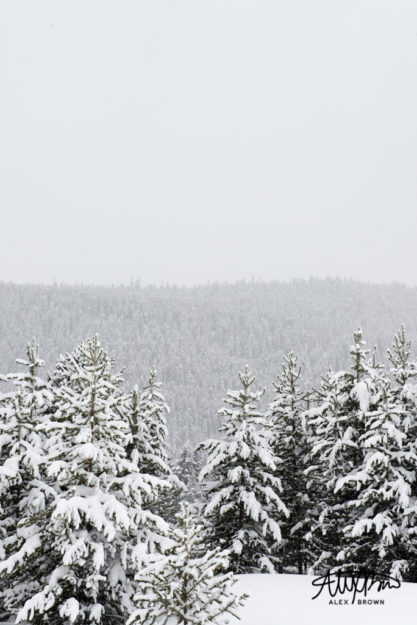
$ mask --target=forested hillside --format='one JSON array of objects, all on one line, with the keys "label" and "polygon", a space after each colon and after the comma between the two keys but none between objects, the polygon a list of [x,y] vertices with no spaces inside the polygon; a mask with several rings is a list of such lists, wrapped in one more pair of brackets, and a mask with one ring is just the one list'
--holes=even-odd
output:
[{"label": "forested hillside", "polygon": [[256,375],[258,385],[266,385],[265,403],[272,397],[272,381],[281,369],[282,357],[290,348],[295,351],[303,368],[303,384],[317,383],[330,364],[336,369],[350,366],[347,357],[354,330],[360,325],[369,347],[381,346],[379,357],[385,361],[385,351],[401,323],[405,323],[408,335],[414,342],[417,335],[417,289],[396,284],[376,285],[333,279],[322,280],[310,279],[285,283],[241,282],[230,285],[215,284],[193,288],[124,286],[108,287],[82,286],[45,286],[0,284],[0,372],[15,370],[14,359],[25,354],[27,341],[35,335],[48,369],[52,369],[58,355],[71,349],[81,340],[97,332],[104,346],[117,357],[117,364],[123,369],[126,386],[145,384],[150,370],[154,365],[163,384],[164,396],[171,409],[168,422],[171,442],[177,449],[188,439],[192,444],[216,434],[220,420],[217,414],[226,390],[237,385],[237,373],[247,363]]}]

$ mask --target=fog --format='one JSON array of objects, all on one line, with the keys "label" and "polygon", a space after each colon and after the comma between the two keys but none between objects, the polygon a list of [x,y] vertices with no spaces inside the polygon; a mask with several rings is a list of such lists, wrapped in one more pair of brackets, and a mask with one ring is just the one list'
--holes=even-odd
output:
[{"label": "fog", "polygon": [[256,277],[267,280],[314,276],[339,276],[379,282],[397,281],[415,284],[417,205],[417,3],[395,0],[208,1],[28,1],[3,0],[0,9],[0,139],[1,280],[18,282],[123,283],[138,279],[143,283],[191,284]]}]

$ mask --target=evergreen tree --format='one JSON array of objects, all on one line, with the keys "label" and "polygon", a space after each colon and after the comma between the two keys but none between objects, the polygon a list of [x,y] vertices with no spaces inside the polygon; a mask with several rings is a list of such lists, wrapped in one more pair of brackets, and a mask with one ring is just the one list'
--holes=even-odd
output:
[{"label": "evergreen tree", "polygon": [[352,366],[350,371],[329,372],[316,395],[317,406],[309,410],[306,416],[311,430],[309,465],[306,470],[309,497],[315,504],[309,515],[310,532],[306,535],[309,541],[314,570],[320,572],[340,565],[340,559],[346,539],[342,530],[350,521],[349,502],[355,499],[355,487],[349,482],[344,483],[343,488],[335,489],[339,478],[349,474],[360,466],[363,460],[363,451],[358,443],[364,431],[365,416],[370,409],[375,409],[379,397],[376,387],[376,381],[380,367],[375,360],[375,354],[370,358],[362,337],[362,332],[359,330],[354,333],[354,342],[351,348]]},{"label": "evergreen tree", "polygon": [[[127,457],[137,464],[145,473],[150,464],[148,458],[152,457],[152,452],[149,423],[141,412],[140,395],[137,384],[135,385],[125,400],[125,404],[122,408],[122,413],[125,413],[129,424],[129,441],[126,449]],[[165,465],[163,465],[162,469],[165,469]]]},{"label": "evergreen tree", "polygon": [[40,557],[35,567],[32,560],[38,553],[40,540],[39,535],[40,529],[38,519],[47,512],[48,506],[54,498],[54,491],[46,481],[43,469],[44,455],[44,444],[39,428],[52,398],[52,394],[45,381],[39,377],[39,369],[45,364],[39,356],[39,347],[34,339],[27,345],[27,359],[18,359],[17,363],[25,367],[25,371],[7,375],[3,380],[14,383],[15,390],[1,395],[0,400],[0,611],[4,609],[3,618],[15,612],[17,608],[38,586],[39,575],[45,563]]},{"label": "evergreen tree", "polygon": [[339,560],[346,563],[345,568],[356,570],[368,570],[402,578],[409,568],[408,561],[410,546],[408,542],[407,515],[410,505],[411,485],[416,475],[406,467],[417,466],[417,457],[412,449],[407,446],[407,436],[403,429],[404,408],[396,403],[389,379],[385,374],[381,374],[378,381],[380,400],[374,410],[367,412],[364,422],[364,430],[358,441],[359,447],[365,452],[362,464],[340,479],[336,485],[336,493],[348,484],[354,486],[356,491],[355,497],[348,502],[348,508],[351,512],[351,520],[343,530],[345,538],[343,552],[339,554]]},{"label": "evergreen tree", "polygon": [[234,579],[232,573],[222,574],[221,570],[227,567],[227,553],[218,549],[205,551],[202,542],[202,527],[195,523],[187,503],[183,503],[178,518],[177,527],[172,527],[169,534],[172,543],[166,555],[136,577],[141,590],[135,597],[136,610],[128,620],[127,625],[204,625],[208,623],[219,625],[229,622],[224,618],[229,614],[238,617],[237,612],[238,608],[243,605],[246,595],[238,596],[233,590]]},{"label": "evergreen tree", "polygon": [[254,392],[250,390],[255,378],[247,369],[239,375],[242,386],[240,391],[229,391],[225,407],[219,411],[225,418],[220,430],[225,436],[225,440],[210,440],[200,445],[207,453],[207,461],[201,472],[201,476],[207,501],[204,512],[207,522],[207,543],[209,547],[219,546],[230,551],[230,570],[236,573],[273,572],[278,565],[274,554],[276,545],[281,541],[280,523],[289,512],[280,497],[282,488],[280,479],[275,476],[276,467],[266,428],[267,424],[262,414],[255,409],[264,391]]},{"label": "evergreen tree", "polygon": [[[147,417],[150,427],[151,442],[155,457],[160,459],[160,464],[164,463],[168,468],[167,438],[168,432],[166,416],[170,411],[161,392],[161,383],[157,381],[157,371],[152,369],[149,376],[148,384],[144,387],[141,397],[142,410]],[[166,470],[164,469],[161,474],[166,476]],[[157,474],[158,468],[156,468],[155,474]],[[169,467],[167,472],[170,473]]]},{"label": "evergreen tree", "polygon": [[[416,361],[410,359],[411,353],[411,341],[406,338],[404,325],[402,325],[400,331],[395,335],[392,348],[388,350],[388,357],[392,365],[391,372],[394,382],[391,392],[397,404],[401,405],[403,416],[402,428],[406,433],[409,444],[414,444],[415,452],[417,449],[417,365]],[[413,496],[417,496],[417,485],[413,485],[412,492]]]},{"label": "evergreen tree", "polygon": [[142,472],[162,478],[169,476],[172,472],[169,465],[167,449],[167,439],[168,431],[165,415],[170,412],[161,391],[161,385],[156,379],[157,374],[156,370],[152,369],[149,376],[148,382],[139,395],[136,385],[132,391],[129,398],[130,402],[128,416],[131,434],[131,441],[128,448],[129,455],[134,454]]},{"label": "evergreen tree", "polygon": [[290,514],[289,518],[281,524],[281,529],[283,538],[279,549],[280,571],[292,572],[296,570],[300,574],[305,573],[308,556],[308,549],[304,536],[308,529],[306,525],[306,514],[309,507],[309,500],[307,495],[305,469],[308,450],[306,436],[303,426],[302,417],[304,410],[304,394],[299,386],[301,371],[294,353],[290,351],[284,358],[281,374],[274,383],[275,391],[274,399],[268,408],[267,415],[270,431],[270,442],[277,465],[276,474],[280,479],[283,486],[282,497],[288,507]]},{"label": "evergreen tree", "polygon": [[[407,449],[411,457],[411,462],[406,465],[410,473],[415,475],[411,485],[411,501],[415,501],[417,497],[417,476],[414,458],[417,453],[417,362],[411,358],[411,342],[406,336],[404,325],[402,325],[399,332],[395,335],[392,347],[388,351],[388,358],[392,365],[391,372],[394,382],[391,392],[395,399],[397,406],[401,407],[402,414],[401,429],[406,435],[406,439],[403,445],[403,449]],[[407,513],[408,541],[407,568],[405,579],[413,582],[417,582],[417,520],[416,507],[412,503]]]},{"label": "evergreen tree", "polygon": [[163,517],[166,521],[174,522],[178,507],[177,502],[180,493],[183,489],[183,484],[178,480],[171,467],[168,455],[167,446],[168,429],[165,415],[169,413],[169,408],[162,394],[161,383],[156,380],[157,374],[156,370],[152,369],[149,376],[148,382],[140,394],[135,386],[129,396],[127,413],[130,429],[130,440],[127,451],[129,455],[137,464],[141,472],[160,478],[162,489],[150,504],[151,509]]},{"label": "evergreen tree", "polygon": [[148,510],[144,502],[150,502],[161,486],[159,478],[140,473],[138,467],[125,456],[128,439],[128,424],[119,411],[125,400],[120,390],[121,376],[113,373],[112,362],[96,336],[79,345],[73,354],[66,355],[66,365],[68,369],[67,383],[54,388],[54,409],[48,422],[43,423],[42,428],[48,438],[48,475],[55,481],[56,497],[53,509],[44,521],[40,538],[40,550],[48,555],[48,568],[39,575],[41,587],[19,610],[16,622],[44,623],[46,619],[53,624],[82,623],[109,625],[124,619],[127,615],[134,586],[132,579],[133,566],[141,566],[146,561],[147,553],[162,544],[167,527],[160,517]]},{"label": "evergreen tree", "polygon": [[388,349],[388,356],[389,360],[393,366],[391,370],[396,384],[396,389],[392,390],[397,394],[402,392],[406,384],[413,380],[417,375],[417,366],[416,362],[410,360],[411,350],[411,341],[406,337],[404,324],[402,325],[399,332],[395,335],[391,349]]}]

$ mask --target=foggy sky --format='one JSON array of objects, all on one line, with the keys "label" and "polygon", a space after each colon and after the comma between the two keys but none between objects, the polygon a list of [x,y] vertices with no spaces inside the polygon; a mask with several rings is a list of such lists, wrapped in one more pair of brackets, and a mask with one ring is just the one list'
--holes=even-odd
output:
[{"label": "foggy sky", "polygon": [[23,282],[125,283],[140,278],[143,283],[190,284],[246,278],[277,279],[331,275],[366,280],[417,283],[417,2],[401,0],[252,0],[111,0],[3,0],[0,6],[0,211],[1,217],[0,280]]}]

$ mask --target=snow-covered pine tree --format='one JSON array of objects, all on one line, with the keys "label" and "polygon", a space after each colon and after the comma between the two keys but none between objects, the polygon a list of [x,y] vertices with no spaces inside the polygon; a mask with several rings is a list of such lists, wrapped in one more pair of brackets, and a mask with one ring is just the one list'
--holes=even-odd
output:
[{"label": "snow-covered pine tree", "polygon": [[270,441],[277,467],[275,475],[280,478],[283,487],[282,498],[290,512],[290,517],[281,524],[282,539],[278,552],[280,565],[280,571],[305,573],[308,557],[308,550],[304,536],[308,530],[306,523],[309,500],[306,488],[306,477],[304,473],[308,451],[307,440],[302,417],[304,410],[304,394],[300,387],[301,368],[294,353],[290,351],[284,358],[281,375],[278,375],[274,383],[275,393],[273,401],[269,405],[266,415],[270,430]]},{"label": "snow-covered pine tree", "polygon": [[161,485],[165,486],[151,505],[151,509],[162,516],[166,520],[171,522],[175,521],[175,514],[178,509],[178,498],[183,486],[172,470],[168,455],[167,446],[168,429],[166,419],[169,409],[161,392],[161,383],[157,381],[157,370],[151,369],[147,384],[140,394],[135,386],[129,397],[127,414],[130,427],[130,441],[128,447],[128,452],[132,458],[138,465],[141,472],[161,478]]},{"label": "snow-covered pine tree", "polygon": [[309,410],[306,415],[311,433],[309,465],[306,470],[308,495],[315,504],[309,513],[310,532],[306,535],[310,544],[313,570],[320,572],[340,565],[339,554],[342,554],[345,540],[343,529],[351,519],[348,503],[355,498],[355,487],[348,482],[335,493],[336,484],[341,477],[349,474],[360,466],[363,460],[363,452],[359,444],[360,438],[364,431],[364,423],[365,415],[370,408],[374,409],[379,398],[375,382],[380,368],[375,359],[375,354],[370,358],[360,329],[354,333],[354,342],[350,351],[353,363],[350,371],[329,372],[322,382],[321,388],[316,392],[316,406]]},{"label": "snow-covered pine tree", "polygon": [[[59,355],[55,362],[54,368],[48,375],[48,382],[52,388],[58,388],[66,386],[70,387],[75,383],[73,379],[73,360],[80,366],[88,366],[89,362],[83,351],[83,342],[75,346],[72,352],[68,352]],[[115,360],[113,356],[108,356],[111,360],[113,366],[115,364]]]},{"label": "snow-covered pine tree", "polygon": [[138,575],[137,579],[140,589],[134,599],[137,609],[128,620],[127,625],[202,625],[210,623],[220,625],[228,622],[227,615],[238,616],[237,611],[246,599],[246,595],[237,595],[232,588],[236,580],[232,573],[221,573],[228,565],[227,552],[217,549],[206,551],[202,542],[202,527],[196,523],[190,511],[189,504],[184,501],[177,516],[177,527],[171,527],[169,535],[171,544],[166,556]]},{"label": "snow-covered pine tree", "polygon": [[[397,404],[401,405],[403,410],[403,419],[402,428],[407,435],[408,444],[413,444],[417,451],[417,362],[411,359],[411,341],[406,338],[404,325],[402,325],[399,332],[395,335],[392,348],[388,350],[388,357],[392,365],[391,372],[394,381],[391,392]],[[413,485],[412,492],[413,496],[417,496],[417,483]]]},{"label": "snow-covered pine tree", "polygon": [[275,553],[277,544],[281,541],[280,524],[289,513],[280,496],[282,489],[281,480],[275,476],[276,466],[267,431],[267,423],[262,414],[255,409],[264,391],[252,392],[251,387],[255,378],[247,368],[239,376],[242,386],[241,390],[228,392],[225,402],[227,406],[219,411],[225,419],[220,429],[226,440],[208,440],[199,447],[207,452],[207,461],[200,474],[207,503],[204,512],[207,524],[206,541],[209,548],[217,546],[230,551],[229,570],[238,573],[273,572],[278,569]]},{"label": "snow-covered pine tree", "polygon": [[[388,351],[388,358],[392,365],[391,372],[393,379],[392,393],[396,403],[402,410],[402,418],[401,429],[406,435],[406,440],[403,445],[403,449],[407,449],[413,456],[417,454],[417,362],[411,358],[411,342],[406,336],[404,324],[394,338],[392,346]],[[407,514],[408,540],[407,570],[405,574],[405,580],[413,582],[417,582],[417,508],[412,504]],[[417,468],[413,459],[410,465],[406,466],[414,476],[411,486],[411,500],[415,501],[417,497]]]},{"label": "snow-covered pine tree", "polygon": [[[112,362],[96,336],[79,345],[73,354],[68,354],[65,360],[68,370],[67,383],[54,388],[54,407],[50,420],[41,426],[48,438],[48,474],[55,484],[56,500],[53,509],[43,523],[39,548],[43,554],[48,553],[48,568],[39,571],[40,589],[27,600],[18,613],[16,622],[67,624],[71,623],[108,625],[123,621],[128,615],[134,590],[132,570],[146,561],[147,552],[164,542],[163,534],[167,531],[167,524],[144,506],[144,501],[149,502],[161,486],[159,478],[141,474],[137,466],[126,457],[126,448],[128,441],[128,422],[119,411],[124,399],[120,388],[121,376],[113,373]],[[35,565],[41,556],[35,555]]]},{"label": "snow-covered pine tree", "polygon": [[147,384],[140,394],[136,386],[132,391],[129,398],[130,405],[128,415],[131,432],[131,440],[128,451],[133,452],[142,472],[159,477],[165,478],[172,473],[168,460],[167,445],[168,428],[165,415],[170,412],[161,391],[161,383],[157,381],[157,371],[152,368]]},{"label": "snow-covered pine tree", "polygon": [[[145,417],[141,412],[140,393],[136,384],[126,397],[124,406],[122,406],[121,411],[126,414],[129,426],[129,440],[126,449],[127,457],[140,466],[145,473],[149,463],[148,458],[153,455],[150,438],[150,431],[149,424]],[[161,468],[165,471],[165,463]]]},{"label": "snow-covered pine tree", "polygon": [[335,491],[342,491],[345,485],[354,486],[356,494],[348,503],[348,507],[352,512],[351,519],[343,531],[345,539],[343,553],[339,554],[340,561],[345,563],[344,568],[352,570],[367,570],[373,572],[388,574],[402,579],[409,567],[408,561],[410,553],[409,535],[407,525],[407,515],[410,505],[411,485],[416,476],[408,467],[417,465],[417,457],[412,449],[407,446],[407,436],[403,429],[404,409],[402,405],[395,402],[395,396],[391,389],[391,384],[385,372],[381,372],[377,382],[381,399],[374,410],[367,411],[364,420],[364,430],[358,441],[358,445],[364,454],[363,463],[358,467],[353,467],[349,473],[338,480]]},{"label": "snow-covered pine tree", "polygon": [[39,356],[39,347],[34,338],[27,346],[27,359],[17,359],[18,364],[25,367],[24,371],[7,375],[3,379],[14,384],[15,390],[0,395],[0,607],[0,613],[4,608],[5,612],[2,617],[12,614],[38,586],[38,578],[44,564],[40,558],[35,566],[33,560],[39,550],[39,518],[44,514],[54,497],[54,491],[46,481],[42,466],[44,459],[44,445],[39,429],[52,398],[52,394],[46,382],[39,377],[39,370],[45,363]]},{"label": "snow-covered pine tree", "polygon": [[401,325],[399,332],[395,335],[391,349],[388,349],[388,357],[392,365],[391,372],[397,385],[392,390],[392,392],[397,393],[403,390],[404,386],[411,380],[417,376],[417,365],[415,361],[410,360],[411,352],[411,341],[406,337],[405,326]]}]

